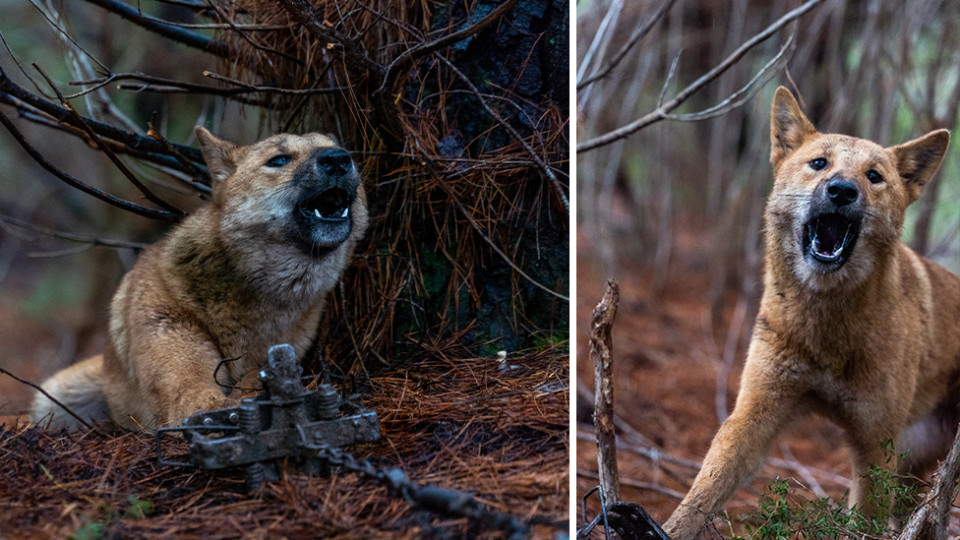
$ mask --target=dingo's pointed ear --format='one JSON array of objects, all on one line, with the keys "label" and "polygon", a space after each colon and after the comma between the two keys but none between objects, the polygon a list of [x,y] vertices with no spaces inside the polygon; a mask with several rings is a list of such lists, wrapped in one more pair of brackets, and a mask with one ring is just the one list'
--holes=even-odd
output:
[{"label": "dingo's pointed ear", "polygon": [[236,162],[233,152],[237,147],[232,143],[217,138],[202,126],[197,125],[195,130],[212,183],[215,184],[230,176],[236,169]]},{"label": "dingo's pointed ear", "polygon": [[782,86],[777,89],[771,112],[771,161],[775,170],[783,160],[801,146],[805,139],[817,131],[802,112],[796,100],[788,89]]},{"label": "dingo's pointed ear", "polygon": [[891,148],[896,160],[898,173],[906,188],[910,203],[916,201],[921,195],[925,186],[938,169],[949,144],[949,132],[945,129],[939,129],[919,138]]}]

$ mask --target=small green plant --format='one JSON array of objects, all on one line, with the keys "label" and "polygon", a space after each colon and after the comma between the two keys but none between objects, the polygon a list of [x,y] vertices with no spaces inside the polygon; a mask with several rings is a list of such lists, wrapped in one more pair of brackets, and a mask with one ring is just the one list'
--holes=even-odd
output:
[{"label": "small green plant", "polygon": [[[887,527],[892,516],[902,517],[908,515],[916,504],[916,487],[914,482],[904,482],[904,478],[893,471],[877,465],[872,465],[868,472],[870,488],[867,498],[868,503],[878,509],[870,519],[861,514],[856,507],[846,509],[846,496],[836,503],[827,497],[812,499],[792,496],[788,479],[779,478],[764,487],[764,494],[759,498],[757,511],[742,518],[746,537],[734,536],[734,540],[785,540],[791,538],[802,538],[814,540],[823,540],[841,537],[860,538],[879,538],[890,532]],[[884,441],[884,447],[888,468],[895,455],[892,441]]]},{"label": "small green plant", "polygon": [[127,509],[124,515],[124,518],[129,519],[142,519],[153,511],[153,505],[150,501],[141,499],[136,495],[127,495],[127,501],[130,505]]},{"label": "small green plant", "polygon": [[68,540],[97,540],[103,536],[104,528],[104,524],[99,522],[90,522],[81,527],[72,535],[68,535]]}]

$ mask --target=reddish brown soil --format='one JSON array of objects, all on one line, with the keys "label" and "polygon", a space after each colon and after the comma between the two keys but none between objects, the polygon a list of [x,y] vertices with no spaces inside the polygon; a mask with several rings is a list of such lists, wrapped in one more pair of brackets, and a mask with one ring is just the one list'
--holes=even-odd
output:
[{"label": "reddish brown soil", "polygon": [[[654,449],[670,457],[701,461],[719,425],[715,402],[716,385],[724,343],[735,300],[724,305],[719,322],[712,326],[708,298],[709,276],[698,256],[708,238],[689,232],[679,239],[663,293],[657,298],[651,286],[652,276],[621,260],[619,280],[622,299],[613,331],[616,414],[646,439],[618,430],[618,440],[628,447]],[[841,431],[821,418],[809,418],[792,427],[771,449],[770,458],[791,459],[780,451],[783,443],[796,461],[810,468],[825,492],[836,500],[846,489],[832,474],[849,478],[849,468]],[[649,483],[659,487],[623,485],[623,500],[638,503],[662,524],[680,501],[669,493],[685,494],[696,472],[695,468],[662,460],[658,463],[622,447],[617,451],[621,481]],[[577,359],[578,386],[593,392],[594,376],[588,345],[591,313],[603,294],[606,280],[588,243],[581,233],[577,263]],[[577,495],[581,497],[599,482],[590,476],[597,473],[596,448],[590,416],[593,405],[578,391]],[[800,484],[810,485],[796,470],[771,465],[768,461],[748,488],[740,489],[724,507],[733,519],[752,511],[763,485],[778,476],[796,479]],[[727,389],[728,409],[734,404],[744,355],[743,348],[737,353]],[[719,519],[715,522],[720,531],[729,536],[731,526]],[[593,497],[587,513],[592,517],[599,509],[599,501]]]}]

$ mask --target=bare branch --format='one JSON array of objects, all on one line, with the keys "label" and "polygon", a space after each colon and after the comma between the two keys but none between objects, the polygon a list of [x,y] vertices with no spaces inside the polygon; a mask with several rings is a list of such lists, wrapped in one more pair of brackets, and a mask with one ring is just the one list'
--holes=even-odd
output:
[{"label": "bare branch", "polygon": [[[63,122],[77,128],[82,129],[82,125],[67,110],[24,89],[10,79],[0,67],[0,90],[33,107],[49,115],[58,121]],[[153,139],[118,129],[110,125],[84,117],[84,122],[96,133],[102,137],[125,144],[131,151],[162,154],[167,155],[166,147]],[[199,149],[177,144],[173,145],[178,151],[196,164],[203,164],[203,158]]]},{"label": "bare branch", "polygon": [[707,84],[721,75],[738,62],[747,52],[773,35],[786,25],[809,11],[825,0],[810,0],[806,3],[789,12],[762,31],[743,44],[730,55],[725,60],[685,88],[671,100],[649,113],[627,125],[586,141],[577,144],[577,153],[593,150],[624,138],[647,126],[667,118],[669,113],[678,107],[697,91]]},{"label": "bare branch", "polygon": [[603,66],[599,71],[583,81],[577,84],[577,92],[594,82],[607,76],[611,71],[617,67],[626,55],[642,38],[646,36],[653,27],[674,4],[677,0],[666,0],[651,17],[651,18],[642,25],[638,27],[628,40],[606,65]]},{"label": "bare branch", "polygon": [[109,146],[105,144],[63,96],[50,79],[34,62],[33,66],[47,82],[50,87],[55,93],[63,106],[80,125],[87,135],[103,152],[126,178],[150,201],[164,209],[183,218],[186,214],[170,204],[153,194],[119,159]]},{"label": "bare branch", "polygon": [[187,170],[190,173],[197,177],[202,177],[205,173],[192,162],[179,153],[175,147],[154,128],[154,119],[153,116],[149,122],[148,120],[148,136],[162,143],[176,160],[184,166]]},{"label": "bare branch", "polygon": [[662,108],[665,97],[671,82],[675,75],[682,51],[682,50],[677,53],[674,59],[669,70],[658,97],[657,106],[658,108]]},{"label": "bare branch", "polygon": [[[685,496],[685,494],[654,483],[637,481],[628,479],[620,480],[621,485],[632,487],[642,490],[654,491],[655,492],[679,501],[682,501]],[[601,476],[592,472],[578,469],[577,476],[597,481],[601,480]]]},{"label": "bare branch", "polygon": [[758,90],[778,71],[785,66],[789,58],[788,51],[792,51],[795,44],[796,28],[781,49],[777,55],[767,62],[748,83],[720,103],[708,109],[694,113],[682,114],[667,114],[666,118],[678,121],[700,121],[723,115],[732,110],[741,106],[753,97]]},{"label": "bare branch", "polygon": [[101,191],[71,176],[57,168],[43,157],[38,151],[29,144],[13,123],[7,116],[0,112],[0,121],[32,158],[46,170],[64,182],[107,203],[142,216],[169,222],[179,222],[182,216],[171,212],[147,208],[132,202],[121,199]]},{"label": "bare branch", "polygon": [[909,519],[903,530],[900,540],[913,540],[917,538],[932,538],[938,540],[945,540],[947,536],[947,529],[949,522],[949,513],[954,496],[960,471],[960,431],[958,431],[946,460],[939,467],[934,477],[934,484]]},{"label": "bare branch", "polygon": [[148,30],[171,40],[209,53],[224,58],[236,58],[240,55],[236,49],[223,42],[209,38],[200,34],[181,29],[172,24],[162,20],[143,15],[139,10],[118,0],[86,0],[87,2],[103,8]]}]

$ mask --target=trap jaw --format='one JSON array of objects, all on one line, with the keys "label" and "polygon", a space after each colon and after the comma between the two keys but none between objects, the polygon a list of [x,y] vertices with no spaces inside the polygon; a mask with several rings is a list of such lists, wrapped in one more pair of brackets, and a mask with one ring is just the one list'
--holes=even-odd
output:
[{"label": "trap jaw", "polygon": [[[266,479],[279,480],[282,466],[293,467],[307,474],[316,474],[324,467],[315,457],[317,447],[340,448],[349,444],[376,441],[379,437],[379,424],[376,412],[358,405],[343,401],[333,385],[321,383],[316,390],[307,391],[301,381],[302,368],[296,361],[293,347],[286,343],[269,348],[267,365],[260,371],[259,378],[265,391],[255,398],[245,398],[239,406],[196,413],[187,418],[182,426],[157,429],[156,448],[158,460],[163,465],[216,469],[244,466],[248,490],[256,490]],[[161,441],[165,433],[182,432],[189,445],[189,462],[177,462],[163,458]]]}]

